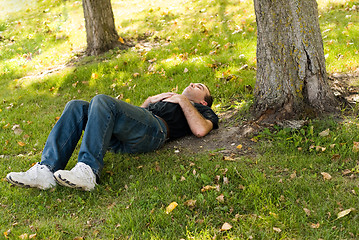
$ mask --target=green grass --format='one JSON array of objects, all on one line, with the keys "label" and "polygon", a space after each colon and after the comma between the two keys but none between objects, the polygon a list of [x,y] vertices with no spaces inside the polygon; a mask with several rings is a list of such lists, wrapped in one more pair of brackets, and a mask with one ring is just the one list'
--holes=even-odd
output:
[{"label": "green grass", "polygon": [[[225,161],[218,152],[189,155],[182,151],[175,153],[173,149],[162,149],[153,153],[136,155],[106,155],[101,181],[94,192],[85,192],[59,187],[49,191],[13,187],[3,179],[9,171],[23,171],[39,160],[48,134],[68,101],[72,99],[89,100],[99,92],[115,96],[122,94],[123,99],[138,105],[150,95],[165,91],[180,91],[191,82],[203,82],[210,86],[215,97],[214,110],[219,113],[232,108],[240,109],[237,124],[248,115],[253,96],[251,89],[255,84],[256,52],[256,27],[252,1],[215,1],[206,0],[189,3],[164,1],[149,2],[129,1],[113,3],[117,29],[120,35],[137,43],[136,47],[125,51],[113,50],[103,56],[82,58],[75,64],[70,64],[85,47],[85,33],[81,4],[77,1],[44,1],[31,4],[18,14],[0,15],[0,171],[3,175],[0,184],[0,234],[3,238],[7,230],[9,239],[17,239],[23,234],[37,234],[36,239],[74,239],[79,236],[88,239],[328,239],[354,239],[359,237],[357,209],[337,220],[337,213],[358,206],[358,152],[353,151],[354,142],[359,142],[357,120],[348,118],[341,122],[331,119],[310,121],[300,130],[283,129],[275,126],[254,136],[254,155],[236,156],[235,161]],[[357,10],[352,10],[358,1],[338,1],[319,1],[321,25],[328,72],[347,72],[358,68],[359,35]],[[165,214],[165,209],[173,200],[179,204],[170,214]],[[48,74],[40,74],[55,67],[59,68],[66,64],[70,67]],[[219,230],[226,221],[234,227],[228,231]],[[200,191],[206,185],[219,186],[218,190]],[[70,161],[68,169],[76,163],[77,149]],[[189,200],[197,200],[193,209],[184,204]],[[148,50],[141,42],[143,38],[154,47]],[[332,180],[324,180],[321,172],[330,173]],[[329,135],[322,137],[318,134],[330,128]],[[225,201],[216,200],[222,193]],[[23,130],[15,135],[15,128]]]}]

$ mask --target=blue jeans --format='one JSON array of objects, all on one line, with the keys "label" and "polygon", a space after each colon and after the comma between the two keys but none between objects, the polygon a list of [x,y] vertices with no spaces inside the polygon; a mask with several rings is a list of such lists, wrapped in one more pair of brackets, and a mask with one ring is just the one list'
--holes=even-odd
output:
[{"label": "blue jeans", "polygon": [[103,160],[105,153],[109,150],[116,152],[127,153],[140,153],[152,151],[157,149],[163,145],[166,139],[167,131],[165,123],[153,114],[144,108],[138,107],[105,95],[97,95],[89,102],[78,100],[73,100],[68,102],[60,118],[50,133],[46,142],[42,155],[40,164],[48,166],[50,170],[54,172],[65,168],[74,150],[84,131],[79,153],[78,158],[78,162],[82,162],[90,166],[96,175],[98,176],[104,164]]}]

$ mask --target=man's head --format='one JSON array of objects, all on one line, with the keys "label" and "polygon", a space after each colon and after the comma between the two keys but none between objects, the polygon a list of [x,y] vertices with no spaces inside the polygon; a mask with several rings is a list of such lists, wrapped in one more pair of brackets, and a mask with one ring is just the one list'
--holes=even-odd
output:
[{"label": "man's head", "polygon": [[205,85],[201,83],[190,83],[190,85],[184,89],[185,90],[181,93],[184,95],[190,100],[196,103],[211,107],[213,102],[213,98],[210,93],[209,88]]}]

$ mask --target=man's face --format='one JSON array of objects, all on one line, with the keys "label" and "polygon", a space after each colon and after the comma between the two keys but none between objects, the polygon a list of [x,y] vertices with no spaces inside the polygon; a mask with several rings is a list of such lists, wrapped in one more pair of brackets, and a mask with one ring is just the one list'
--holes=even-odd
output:
[{"label": "man's face", "polygon": [[182,93],[182,95],[184,95],[190,100],[196,103],[199,103],[203,105],[207,105],[207,102],[203,99],[205,99],[205,96],[210,95],[208,88],[203,84],[199,83],[190,83],[188,87],[186,87]]}]

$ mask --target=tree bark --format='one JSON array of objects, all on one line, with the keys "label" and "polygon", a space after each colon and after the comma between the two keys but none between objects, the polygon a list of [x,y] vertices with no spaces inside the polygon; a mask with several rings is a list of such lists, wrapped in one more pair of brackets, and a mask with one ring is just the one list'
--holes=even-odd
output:
[{"label": "tree bark", "polygon": [[254,0],[255,11],[258,29],[257,48],[257,80],[254,94],[255,100],[253,108],[255,117],[258,117],[269,114],[279,119],[286,119],[295,117],[303,114],[336,111],[338,105],[328,83],[328,79],[326,71],[323,44],[319,25],[317,4],[315,0]]},{"label": "tree bark", "polygon": [[119,38],[118,34],[115,27],[114,18],[111,4],[111,0],[83,0],[83,6],[85,22],[87,38],[87,47],[86,51],[87,55],[98,55],[107,51],[115,47],[120,45]]}]

